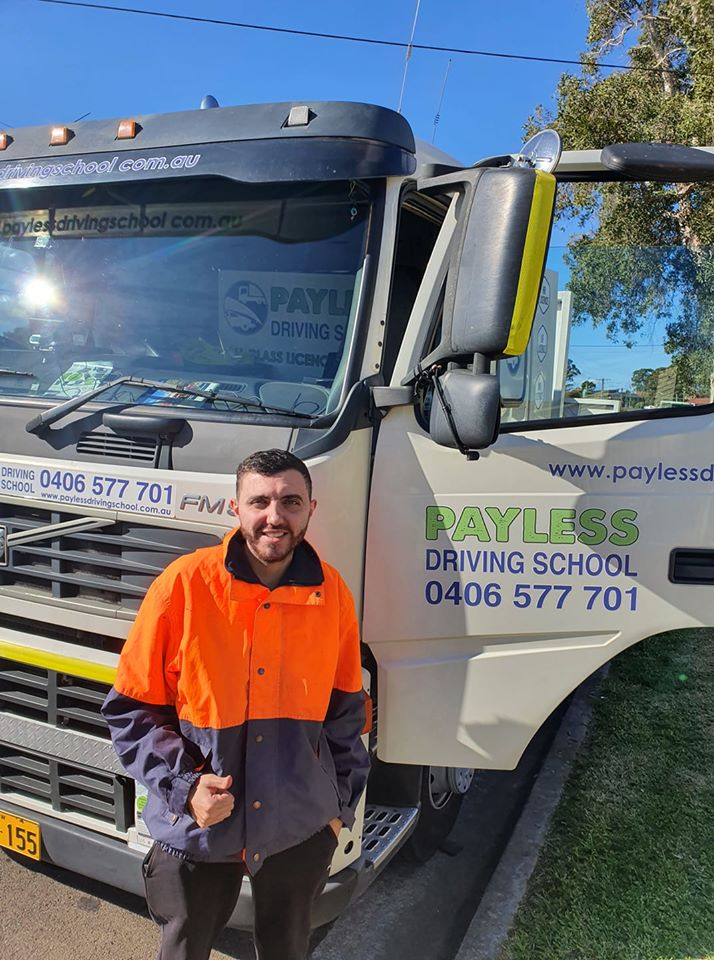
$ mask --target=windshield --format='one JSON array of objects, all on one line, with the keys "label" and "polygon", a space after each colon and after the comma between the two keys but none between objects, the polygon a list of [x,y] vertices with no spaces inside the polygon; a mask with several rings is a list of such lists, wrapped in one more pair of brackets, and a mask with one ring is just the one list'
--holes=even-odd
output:
[{"label": "windshield", "polygon": [[[128,374],[170,384],[181,384],[312,415],[328,412],[336,406],[342,392],[372,210],[372,186],[360,180],[325,184],[247,185],[198,178],[189,182],[123,184],[0,192],[0,395],[24,395],[64,400]],[[202,398],[126,385],[101,399],[200,407],[222,412]]]}]

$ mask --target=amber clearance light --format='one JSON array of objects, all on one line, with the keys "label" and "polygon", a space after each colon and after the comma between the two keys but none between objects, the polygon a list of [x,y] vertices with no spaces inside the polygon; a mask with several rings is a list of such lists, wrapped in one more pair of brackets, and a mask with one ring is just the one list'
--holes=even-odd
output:
[{"label": "amber clearance light", "polygon": [[116,137],[117,140],[127,139],[131,139],[135,138],[141,128],[135,120],[128,119],[124,119],[119,122]]},{"label": "amber clearance light", "polygon": [[60,126],[53,126],[50,131],[50,146],[66,145],[72,136],[72,132],[68,127]]},{"label": "amber clearance light", "polygon": [[7,132],[0,132],[0,150],[5,150],[9,146],[12,141],[12,139]]}]

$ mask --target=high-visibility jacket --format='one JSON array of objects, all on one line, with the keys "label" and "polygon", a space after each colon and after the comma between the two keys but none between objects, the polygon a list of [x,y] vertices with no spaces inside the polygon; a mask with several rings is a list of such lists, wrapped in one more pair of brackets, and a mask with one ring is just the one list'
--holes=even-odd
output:
[{"label": "high-visibility jacket", "polygon": [[[149,789],[144,818],[154,839],[194,860],[223,861],[244,858],[251,873],[259,869],[266,857],[302,842],[338,816],[348,827],[354,823],[355,809],[366,782],[370,760],[359,735],[365,726],[366,699],[362,691],[359,635],[352,596],[338,572],[319,558],[309,543],[300,543],[280,584],[271,591],[257,580],[248,563],[240,531],[233,531],[217,546],[196,551],[173,562],[150,586],[122,652],[115,683],[103,706],[117,754],[128,772]],[[201,829],[186,810],[187,795],[199,774],[208,772],[233,778],[234,809],[228,820]]]}]

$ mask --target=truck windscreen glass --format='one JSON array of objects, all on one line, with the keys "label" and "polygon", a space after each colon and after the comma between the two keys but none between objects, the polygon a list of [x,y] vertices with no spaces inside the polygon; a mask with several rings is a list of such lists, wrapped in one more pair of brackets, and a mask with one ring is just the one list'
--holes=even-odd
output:
[{"label": "truck windscreen glass", "polygon": [[[357,181],[323,184],[245,185],[209,179],[182,183],[150,183],[0,191],[0,396],[31,396],[57,400],[70,398],[127,374],[172,384],[183,384],[314,416],[328,412],[338,404],[347,365],[344,345],[349,344],[376,187]],[[209,408],[202,399],[129,385],[112,392],[111,401]]]}]

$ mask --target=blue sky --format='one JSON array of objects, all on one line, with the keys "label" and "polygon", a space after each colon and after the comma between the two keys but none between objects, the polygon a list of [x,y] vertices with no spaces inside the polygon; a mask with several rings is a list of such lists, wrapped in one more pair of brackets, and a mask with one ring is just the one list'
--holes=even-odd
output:
[{"label": "blue sky", "polygon": [[[4,79],[0,94],[0,119],[6,124],[25,125],[73,120],[90,110],[93,118],[190,109],[209,91],[224,105],[296,99],[340,99],[372,102],[397,107],[405,52],[350,43],[296,37],[45,4],[34,0],[0,0]],[[437,144],[467,162],[488,153],[506,151],[520,143],[523,123],[537,102],[549,102],[563,67],[454,55],[437,134]],[[421,0],[415,42],[551,56],[578,57],[586,30],[584,0],[550,0],[547,6],[523,0],[495,3],[491,0]],[[287,3],[282,0],[201,0],[115,0],[118,6],[406,41],[410,34],[416,0],[360,0],[360,4],[319,0]],[[448,54],[415,51],[411,59],[403,110],[418,136],[431,140]]]},{"label": "blue sky", "polygon": [[[94,119],[196,108],[205,92],[214,94],[222,105],[289,100],[333,99],[373,102],[397,108],[404,64],[403,50],[61,6],[30,0],[0,0],[0,28],[4,81],[0,89],[0,127],[70,122],[87,113]],[[551,108],[558,77],[568,67],[454,54],[436,133],[436,144],[466,164],[491,153],[509,152],[521,143],[523,124],[539,102]],[[551,0],[546,4],[523,0],[495,3],[491,0],[421,0],[415,42],[576,59],[583,48],[587,24],[584,0]],[[117,4],[149,10],[404,41],[409,40],[416,0],[360,0],[360,4],[319,0],[288,3],[283,0],[201,0],[116,0]],[[409,63],[403,111],[418,137],[431,141],[449,54],[415,51]],[[600,346],[590,352],[574,351],[574,358],[585,377],[601,377],[604,360],[614,369],[633,369],[629,357],[622,359],[622,348]],[[606,344],[598,331],[579,331],[572,341]],[[651,358],[634,366],[660,365]],[[612,375],[626,380],[626,372]]]}]

